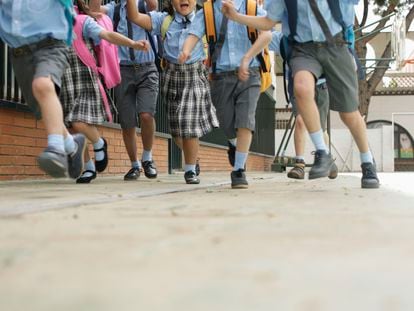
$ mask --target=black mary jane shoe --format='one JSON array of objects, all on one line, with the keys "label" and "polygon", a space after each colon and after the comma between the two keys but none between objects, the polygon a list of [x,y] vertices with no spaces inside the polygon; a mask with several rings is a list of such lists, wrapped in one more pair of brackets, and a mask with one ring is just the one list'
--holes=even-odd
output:
[{"label": "black mary jane shoe", "polygon": [[103,151],[104,153],[104,157],[102,160],[98,161],[95,160],[95,165],[97,173],[98,172],[102,172],[107,168],[108,162],[108,155],[107,146],[108,148],[107,142],[103,137],[104,145],[102,148],[98,149],[94,149],[95,154],[97,152]]},{"label": "black mary jane shoe", "polygon": [[[76,183],[80,184],[84,184],[89,183],[94,179],[95,179],[97,175],[96,172],[97,171],[87,170],[83,172],[82,172],[81,176],[76,180]],[[90,173],[93,175],[89,176],[84,176],[85,173]]]}]

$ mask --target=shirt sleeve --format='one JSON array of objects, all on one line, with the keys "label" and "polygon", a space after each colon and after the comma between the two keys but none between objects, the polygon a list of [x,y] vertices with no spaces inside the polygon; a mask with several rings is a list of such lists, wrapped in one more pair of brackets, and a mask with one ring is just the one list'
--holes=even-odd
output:
[{"label": "shirt sleeve", "polygon": [[204,10],[202,9],[200,9],[196,14],[189,30],[189,34],[195,35],[196,36],[201,39],[205,34],[205,29],[204,14]]},{"label": "shirt sleeve", "polygon": [[113,21],[114,17],[114,13],[116,4],[115,1],[111,1],[111,2],[105,5],[104,6],[107,11],[106,15],[107,14]]},{"label": "shirt sleeve", "polygon": [[104,28],[98,24],[95,20],[90,17],[87,17],[83,26],[83,37],[86,39],[90,39],[93,41],[94,45],[99,45],[101,41],[100,35]]},{"label": "shirt sleeve", "polygon": [[280,43],[283,36],[283,35],[281,32],[277,31],[273,31],[272,34],[272,39],[270,43],[269,44],[269,50],[270,50],[276,53],[274,54],[280,55]]},{"label": "shirt sleeve", "polygon": [[161,31],[162,25],[164,20],[168,14],[169,13],[163,12],[152,11],[148,13],[151,18],[152,28],[152,34],[155,35],[161,35]]},{"label": "shirt sleeve", "polygon": [[268,0],[270,1],[265,1],[265,9],[267,13],[267,17],[272,20],[276,22],[281,21],[286,10],[286,8],[284,0]]}]

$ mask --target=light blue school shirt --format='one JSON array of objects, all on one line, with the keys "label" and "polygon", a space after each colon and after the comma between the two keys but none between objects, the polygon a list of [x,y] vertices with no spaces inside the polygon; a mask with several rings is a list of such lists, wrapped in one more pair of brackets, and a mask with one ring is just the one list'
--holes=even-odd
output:
[{"label": "light blue school shirt", "polygon": [[[185,41],[188,36],[190,27],[195,18],[195,12],[193,12],[187,16],[187,19],[176,11],[174,17],[169,26],[164,38],[163,43],[164,52],[163,57],[169,62],[177,64],[178,60],[177,59],[181,51]],[[157,35],[161,35],[161,29],[164,21],[168,14],[164,12],[163,13],[154,11],[149,13],[152,21],[152,34]],[[205,59],[204,49],[202,40],[199,40],[196,45],[191,54],[191,57],[186,62],[186,64],[191,64]]]},{"label": "light blue school shirt", "polygon": [[92,18],[88,16],[85,20],[82,31],[84,40],[92,40],[94,45],[99,45],[101,41],[100,35],[102,31],[106,30],[101,26]]},{"label": "light blue school shirt", "polygon": [[[118,49],[120,61],[121,64],[137,64],[150,62],[154,62],[155,58],[152,49],[148,52],[138,51],[140,50],[134,50],[135,57],[134,61],[131,60],[129,51],[128,47],[119,46]],[[128,36],[127,23],[126,16],[127,18],[126,4],[126,0],[121,0],[120,14],[120,18],[119,23],[117,28],[117,32],[123,34],[124,36]],[[131,22],[133,33],[133,41],[142,40],[148,40],[146,30]],[[107,9],[107,14],[113,21],[115,7],[116,3],[112,1],[104,7]],[[154,39],[155,45],[158,45],[155,37]],[[138,6],[138,1],[137,2],[137,8]],[[143,0],[138,0],[140,1],[145,1]]]},{"label": "light blue school shirt", "polygon": [[[297,28],[297,34],[294,39],[298,42],[307,42],[311,41],[318,42],[325,42],[326,40],[325,36],[318,22],[313,13],[308,1],[302,0],[297,0],[298,9]],[[281,21],[283,25],[283,31],[284,35],[289,36],[290,32],[288,22],[286,5],[284,0],[270,0],[265,2],[265,8],[267,12],[267,17],[274,21]],[[331,13],[327,0],[316,0],[321,13],[327,23],[332,35],[335,35],[342,31],[342,26],[335,21]],[[344,16],[344,20],[347,25],[351,19],[353,24],[353,16],[350,15],[350,7],[352,7],[360,1],[358,0],[339,0],[341,4],[341,8]]]},{"label": "light blue school shirt", "polygon": [[[246,26],[229,20],[224,43],[220,54],[217,59],[216,68],[217,72],[229,71],[237,69],[239,67],[241,60],[244,55],[251,47],[251,43],[248,37]],[[196,16],[190,28],[189,33],[194,35],[201,39],[205,34],[205,29],[204,14],[203,10],[199,10],[196,14]],[[221,0],[216,0],[214,3],[214,13],[217,36],[217,38],[219,33],[223,16],[221,12],[222,3]],[[245,9],[246,4],[245,0],[235,0],[234,4],[237,11],[243,14],[247,13]],[[259,62],[254,58],[250,64],[250,67],[259,67]],[[257,15],[260,16],[265,16],[266,12],[258,6]]]},{"label": "light blue school shirt", "polygon": [[0,0],[0,38],[9,45],[14,48],[29,44],[35,43],[49,37],[63,41],[67,40],[69,25],[64,13],[64,9],[60,2],[55,0]]}]

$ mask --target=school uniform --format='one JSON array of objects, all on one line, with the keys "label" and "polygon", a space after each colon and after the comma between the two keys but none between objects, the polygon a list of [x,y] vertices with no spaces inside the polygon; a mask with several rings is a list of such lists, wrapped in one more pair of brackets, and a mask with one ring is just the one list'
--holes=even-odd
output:
[{"label": "school uniform", "polygon": [[[115,96],[117,100],[117,106],[120,124],[123,129],[133,128],[138,126],[138,115],[141,113],[149,113],[154,116],[156,111],[156,106],[159,87],[159,78],[158,71],[154,62],[155,56],[152,49],[148,52],[133,50],[127,47],[119,46],[118,49],[119,53],[121,74],[122,79],[120,85],[115,88]],[[128,37],[128,29],[126,5],[126,0],[121,0],[120,5],[120,19],[116,31]],[[145,30],[131,22],[132,31],[132,35],[131,39],[135,41],[140,40],[148,40],[147,34]],[[108,15],[113,21],[116,3],[113,1],[105,6]]]},{"label": "school uniform", "polygon": [[[89,124],[98,125],[104,123],[107,119],[98,83],[99,76],[94,71],[89,68],[81,61],[73,48],[70,48],[68,55],[69,61],[69,65],[66,70],[62,80],[62,87],[60,95],[60,99],[63,107],[64,119],[68,128],[72,122],[81,122]],[[101,42],[100,33],[104,30],[92,17],[86,17],[82,31],[84,40],[90,52],[94,55],[94,46],[98,46]]]},{"label": "school uniform", "polygon": [[[187,60],[185,64],[179,64],[177,59],[184,43],[187,37],[190,26],[195,17],[194,12],[185,17],[176,12],[167,30],[163,44],[163,56],[166,62],[166,66],[162,76],[162,92],[167,102],[170,130],[171,136],[186,138],[201,137],[210,132],[213,128],[218,127],[218,121],[216,115],[215,109],[212,103],[208,78],[208,71],[203,63],[205,57],[203,43],[199,41],[193,51],[191,57]],[[161,35],[161,27],[168,14],[157,12],[151,12],[152,27],[154,35]]]},{"label": "school uniform", "polygon": [[[260,87],[261,83],[259,71],[259,62],[254,58],[250,64],[250,75],[247,81],[239,81],[237,74],[237,70],[244,55],[252,46],[247,34],[246,26],[240,24],[230,20],[227,23],[227,29],[223,46],[215,64],[215,71],[211,76],[212,79],[210,83],[212,100],[217,112],[217,116],[221,127],[228,138],[236,138],[238,128],[247,128],[254,132],[255,128],[255,114],[258,100],[260,93]],[[194,35],[201,39],[205,34],[205,29],[204,14],[203,10],[199,10],[191,26],[189,33]],[[223,14],[221,13],[222,1],[218,0],[213,3],[216,29],[219,33],[223,19]],[[241,14],[246,14],[246,4],[244,0],[235,0],[235,7]],[[257,16],[263,16],[266,14],[264,10],[258,7]]]},{"label": "school uniform", "polygon": [[[319,78],[316,83],[315,92],[315,99],[318,109],[320,117],[321,126],[324,131],[326,130],[327,121],[327,117],[329,109],[329,96],[326,83],[326,78]],[[276,55],[280,55],[281,45],[281,41],[284,36],[282,32],[278,31],[272,31],[272,39],[268,46],[269,50],[274,52]],[[298,113],[296,101],[293,95],[293,81],[289,81],[289,90],[292,107],[292,111],[295,117]]]},{"label": "school uniform", "polygon": [[[292,41],[292,54],[289,63],[294,76],[297,72],[305,70],[311,72],[316,78],[324,75],[327,81],[331,109],[340,112],[352,112],[358,110],[358,85],[357,76],[355,70],[355,62],[348,48],[348,43],[343,40],[343,28],[334,18],[326,0],[317,0],[317,5],[334,39],[333,44],[328,44],[327,39],[317,19],[313,13],[309,2],[297,0],[297,29],[292,39],[290,28],[287,8],[284,0],[272,0],[265,3],[268,18],[275,21],[282,21],[284,35],[290,37]],[[360,0],[342,0],[340,6],[344,21],[347,25],[352,24],[354,6]]]},{"label": "school uniform", "polygon": [[61,86],[61,79],[68,63],[67,53],[68,49],[65,41],[68,39],[69,24],[63,6],[59,1],[51,0],[2,0],[0,7],[0,38],[11,47],[11,61],[16,77],[28,106],[31,108],[37,118],[41,119],[40,109],[37,102],[32,92],[32,82],[35,78],[44,77],[50,77],[59,90]]}]

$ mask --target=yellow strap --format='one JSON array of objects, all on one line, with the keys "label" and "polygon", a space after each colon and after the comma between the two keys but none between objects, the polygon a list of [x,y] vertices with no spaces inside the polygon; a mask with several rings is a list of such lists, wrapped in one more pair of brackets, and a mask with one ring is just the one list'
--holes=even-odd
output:
[{"label": "yellow strap", "polygon": [[171,15],[167,15],[163,21],[162,25],[161,26],[161,34],[162,40],[165,40],[166,34],[170,25],[173,20],[173,16]]},{"label": "yellow strap", "polygon": [[208,43],[214,43],[217,41],[217,37],[215,24],[214,11],[213,2],[212,0],[208,0],[203,3],[203,7],[206,31],[205,31],[207,38],[206,38]]},{"label": "yellow strap", "polygon": [[[257,14],[257,2],[254,0],[247,0],[246,3],[246,14],[249,16],[256,16]],[[247,26],[247,30],[249,39],[253,42],[252,43],[258,38],[258,34],[257,29]]]}]

